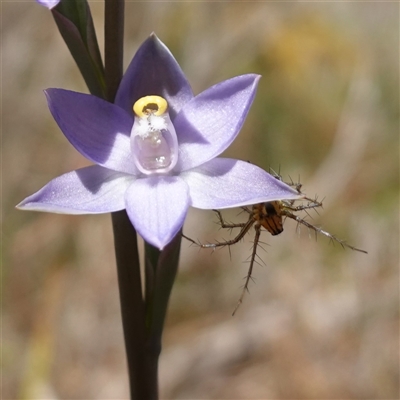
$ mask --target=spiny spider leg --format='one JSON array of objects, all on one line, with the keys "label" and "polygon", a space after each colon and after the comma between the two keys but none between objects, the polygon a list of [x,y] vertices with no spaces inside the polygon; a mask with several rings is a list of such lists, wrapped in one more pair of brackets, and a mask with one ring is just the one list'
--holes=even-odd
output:
[{"label": "spiny spider leg", "polygon": [[322,207],[322,204],[323,203],[310,201],[310,202],[306,204],[302,204],[297,206],[294,206],[293,203],[289,203],[285,201],[282,201],[283,205],[283,209],[287,209],[292,211],[295,212],[303,211],[305,210],[318,208]]},{"label": "spiny spider leg", "polygon": [[247,224],[245,223],[226,223],[222,216],[221,212],[218,210],[212,210],[217,214],[219,221],[219,223],[222,228],[226,228],[230,229],[235,228],[242,228]]},{"label": "spiny spider leg", "polygon": [[[220,227],[228,229],[237,228],[241,228],[240,232],[235,238],[231,240],[214,243],[202,244],[196,241],[182,233],[182,237],[194,244],[203,248],[214,248],[218,247],[229,246],[238,243],[245,235],[249,230],[255,221],[252,217],[245,223],[226,223],[222,216],[221,212],[218,210],[212,210],[217,214],[219,221]],[[243,210],[251,214],[251,211],[246,207],[242,207]]]},{"label": "spiny spider leg", "polygon": [[[253,218],[251,217],[246,223],[238,224],[231,224],[234,225],[233,227],[240,227],[241,229],[237,236],[234,238],[230,240],[214,243],[200,244],[201,249],[202,248],[213,248],[233,245],[239,242],[246,234],[254,223],[255,222]],[[228,228],[232,227],[228,224],[225,224],[221,216],[221,224],[223,223],[222,227],[224,228]]]},{"label": "spiny spider leg", "polygon": [[232,314],[233,317],[242,303],[246,292],[249,292],[248,287],[251,277],[255,260],[257,253],[257,249],[261,232],[261,225],[257,224],[255,227],[255,235],[253,243],[252,256],[251,254],[250,264],[246,278],[246,280],[243,288],[242,293],[234,310]]},{"label": "spiny spider leg", "polygon": [[[298,178],[298,182],[294,182],[292,178],[289,175],[289,178],[291,182],[283,182],[285,183],[290,186],[294,187],[299,193],[301,193],[301,189],[303,185],[300,182],[300,177]],[[275,171],[270,167],[269,168],[269,173],[278,180],[283,181],[281,174],[280,176],[280,171],[277,172]]]},{"label": "spiny spider leg", "polygon": [[340,244],[342,247],[346,247],[351,249],[352,250],[358,251],[367,254],[367,251],[360,249],[357,248],[348,244],[343,240],[340,239],[319,227],[313,225],[298,216],[293,214],[289,211],[285,210],[282,210],[282,215],[283,215],[294,220],[319,234],[321,234]]},{"label": "spiny spider leg", "polygon": [[192,243],[198,246],[199,244],[194,240],[182,233],[181,232],[181,236]]}]

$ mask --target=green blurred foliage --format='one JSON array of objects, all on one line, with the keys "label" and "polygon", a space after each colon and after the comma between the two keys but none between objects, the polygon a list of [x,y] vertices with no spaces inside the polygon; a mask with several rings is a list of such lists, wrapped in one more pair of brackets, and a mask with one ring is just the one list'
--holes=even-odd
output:
[{"label": "green blurred foliage", "polygon": [[[298,235],[294,221],[286,221],[284,233],[273,238],[264,232],[262,249],[249,294],[233,320],[230,316],[240,294],[241,279],[246,273],[252,233],[239,245],[210,254],[183,243],[182,262],[171,301],[160,372],[162,398],[308,398],[399,398],[399,350],[398,297],[399,293],[398,208],[399,176],[399,5],[395,3],[126,2],[125,65],[141,43],[153,30],[171,48],[197,93],[220,80],[250,72],[263,75],[255,101],[238,140],[223,154],[280,171],[284,178],[300,179],[308,196],[326,197],[321,215],[311,214],[314,223],[370,252],[367,256],[331,245],[324,237],[317,240],[303,228]],[[90,164],[69,145],[50,116],[42,90],[51,86],[86,92],[85,86],[47,10],[34,4],[11,2],[2,4],[2,45],[3,211],[4,218],[3,261],[3,393],[6,398],[30,399],[127,398],[128,393],[110,222],[109,216],[65,216],[14,211],[13,206],[57,175]],[[205,241],[229,237],[229,232],[219,232],[212,212],[191,210],[184,230],[187,235]],[[91,5],[99,40],[102,44],[102,5],[94,1]],[[245,217],[234,210],[223,213],[229,221],[237,221]]]}]

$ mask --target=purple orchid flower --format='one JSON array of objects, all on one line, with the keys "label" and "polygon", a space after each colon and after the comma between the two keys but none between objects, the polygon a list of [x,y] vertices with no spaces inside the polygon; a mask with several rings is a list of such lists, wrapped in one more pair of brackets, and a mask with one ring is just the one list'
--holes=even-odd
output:
[{"label": "purple orchid flower", "polygon": [[250,163],[228,158],[215,158],[232,143],[242,126],[254,97],[259,76],[253,74],[238,76],[215,85],[194,97],[188,82],[178,64],[166,46],[153,34],[140,47],[122,80],[114,105],[94,96],[60,89],[49,89],[45,91],[51,113],[68,140],[85,157],[97,164],[68,173],[54,179],[37,192],[23,200],[17,207],[21,209],[71,214],[92,214],[113,212],[126,209],[132,223],[140,235],[149,243],[161,249],[173,239],[183,225],[189,206],[205,209],[222,209],[275,200],[299,198],[298,192]]},{"label": "purple orchid flower", "polygon": [[37,2],[38,3],[50,9],[54,8],[61,0],[36,0]]}]

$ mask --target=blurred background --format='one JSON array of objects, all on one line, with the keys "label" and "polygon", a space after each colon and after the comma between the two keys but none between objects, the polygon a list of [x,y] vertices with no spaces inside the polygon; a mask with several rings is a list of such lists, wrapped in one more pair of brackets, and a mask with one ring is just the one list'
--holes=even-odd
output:
[{"label": "blurred background", "polygon": [[[357,247],[368,250],[368,255],[345,249],[323,237],[316,238],[303,227],[298,233],[295,221],[287,220],[284,233],[276,237],[262,233],[263,248],[257,252],[264,264],[256,265],[249,293],[235,316],[231,317],[247,271],[253,233],[231,248],[213,252],[195,248],[183,240],[180,271],[171,298],[160,366],[161,399],[399,399],[399,70],[399,4],[386,2],[292,2],[126,2],[125,66],[153,30],[171,49],[197,93],[222,80],[249,72],[262,74],[258,93],[241,134],[224,155],[250,161],[266,169],[279,170],[285,180],[302,181],[305,194],[324,198],[324,209],[309,220]],[[2,2],[2,91],[3,265],[2,272],[3,300],[2,328],[3,390],[4,399],[127,399],[128,390],[110,216],[75,216],[21,212],[13,207],[57,175],[89,164],[64,138],[49,113],[42,90],[51,86],[86,92],[87,90],[48,10],[31,2]],[[232,237],[219,229],[213,212],[191,209],[183,232],[204,242]],[[100,46],[103,42],[103,3],[91,2]],[[225,219],[236,222],[247,218],[236,209],[224,212]]]}]

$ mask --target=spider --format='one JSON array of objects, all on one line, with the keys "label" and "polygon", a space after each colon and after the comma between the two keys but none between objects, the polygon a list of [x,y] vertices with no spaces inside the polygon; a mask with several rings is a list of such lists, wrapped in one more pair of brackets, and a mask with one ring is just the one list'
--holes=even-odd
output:
[{"label": "spider", "polygon": [[[295,200],[289,200],[274,201],[256,204],[249,207],[242,207],[242,210],[249,214],[248,221],[241,223],[226,223],[224,220],[220,211],[214,210],[218,217],[220,226],[227,229],[240,228],[239,232],[233,239],[214,243],[209,243],[203,244],[195,241],[187,236],[183,235],[186,239],[202,248],[210,248],[215,249],[218,247],[230,246],[239,243],[254,225],[255,233],[250,259],[250,263],[244,286],[240,297],[232,315],[234,315],[242,303],[245,294],[248,290],[249,283],[252,278],[253,269],[257,254],[257,247],[259,246],[262,227],[274,236],[283,232],[283,223],[286,218],[294,219],[299,225],[303,225],[315,232],[315,235],[321,234],[327,237],[332,241],[339,243],[342,247],[367,254],[367,251],[352,246],[321,228],[310,223],[296,214],[296,213],[322,207],[322,202],[318,201],[316,197],[314,200],[304,196],[300,201],[304,202],[299,205],[295,205]],[[301,194],[301,183],[287,183],[292,186]],[[281,175],[274,173],[275,178],[281,180]]]}]

